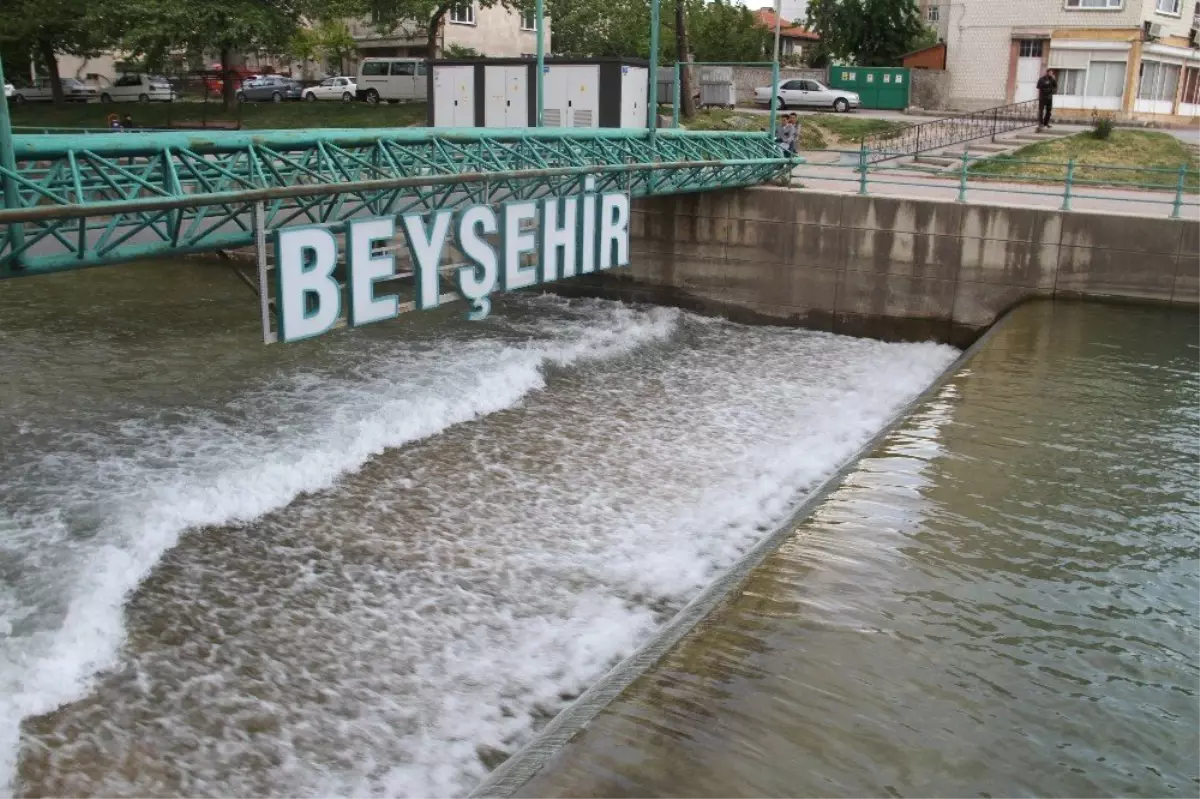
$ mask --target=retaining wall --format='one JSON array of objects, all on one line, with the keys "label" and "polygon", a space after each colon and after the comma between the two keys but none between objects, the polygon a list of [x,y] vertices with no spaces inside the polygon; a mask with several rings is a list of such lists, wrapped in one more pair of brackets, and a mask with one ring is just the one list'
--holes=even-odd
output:
[{"label": "retaining wall", "polygon": [[1009,307],[1029,297],[1105,298],[1191,305],[1200,305],[1200,224],[1181,220],[820,193],[762,186],[758,188],[639,200],[634,203],[630,268],[556,283],[555,290],[567,295],[591,295],[678,306],[748,322],[780,324],[893,340],[933,339],[965,346]]}]

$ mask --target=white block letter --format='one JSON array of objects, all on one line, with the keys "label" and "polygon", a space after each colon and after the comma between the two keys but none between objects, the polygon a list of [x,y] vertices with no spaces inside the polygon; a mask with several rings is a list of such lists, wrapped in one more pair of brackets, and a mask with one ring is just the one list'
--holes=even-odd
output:
[{"label": "white block letter", "polygon": [[[280,340],[288,342],[316,336],[328,330],[337,320],[340,314],[341,295],[339,286],[332,275],[337,263],[337,248],[333,233],[323,228],[306,227],[280,230],[276,232],[276,290],[277,322]],[[314,306],[312,312],[308,310],[310,303]]]},{"label": "white block letter", "polygon": [[422,310],[437,307],[440,291],[438,271],[444,246],[451,224],[453,212],[448,210],[433,213],[432,230],[427,230],[423,217],[416,214],[401,217],[406,239],[416,274],[416,308]]},{"label": "white block letter", "polygon": [[353,221],[349,226],[348,274],[350,286],[350,324],[356,326],[391,319],[398,315],[399,296],[392,294],[375,297],[374,290],[375,282],[392,278],[395,274],[395,259],[392,254],[372,255],[372,244],[379,240],[390,241],[395,235],[395,221],[391,216],[377,219]]},{"label": "white block letter", "polygon": [[588,274],[594,272],[596,264],[597,242],[596,236],[597,226],[597,196],[591,193],[583,195],[579,243],[580,259],[580,274]]},{"label": "white block letter", "polygon": [[463,212],[456,228],[456,245],[474,265],[461,267],[457,270],[456,281],[459,294],[471,306],[467,315],[469,320],[476,321],[484,319],[490,311],[490,302],[488,296],[494,288],[498,277],[498,260],[496,252],[481,236],[496,233],[498,229],[496,214],[490,206],[481,205],[472,207]]},{"label": "white block letter", "polygon": [[521,232],[521,222],[532,220],[537,216],[537,203],[533,201],[503,205],[503,228],[501,232],[501,241],[504,260],[501,282],[502,291],[510,291],[535,285],[537,281],[537,265],[521,268],[521,254],[534,251],[536,244],[535,234],[530,230]]},{"label": "white block letter", "polygon": [[[569,197],[561,199],[554,197],[547,197],[542,200],[542,213],[539,225],[541,240],[540,254],[541,278],[542,282],[551,282],[561,277],[575,277],[577,265],[577,219],[578,197]],[[561,271],[559,255],[561,249]]]},{"label": "white block letter", "polygon": [[600,242],[599,269],[604,270],[614,266],[621,267],[629,265],[629,230],[630,204],[628,194],[606,194],[601,197],[600,228],[599,236]]}]

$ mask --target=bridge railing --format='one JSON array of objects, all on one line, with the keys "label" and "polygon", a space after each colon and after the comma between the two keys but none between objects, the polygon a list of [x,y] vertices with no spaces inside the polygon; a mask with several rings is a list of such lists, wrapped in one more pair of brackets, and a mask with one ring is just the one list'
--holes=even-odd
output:
[{"label": "bridge railing", "polygon": [[870,164],[902,157],[910,157],[956,144],[989,137],[994,138],[1000,134],[1038,125],[1037,100],[1030,100],[916,124],[894,131],[866,136],[860,140],[860,146]]},{"label": "bridge railing", "polygon": [[595,175],[598,191],[623,191],[635,196],[692,192],[762,184],[785,175],[793,163],[766,134],[686,131],[596,130],[389,129],[188,133],[172,132],[141,136],[105,134],[84,137],[14,136],[16,171],[0,169],[0,178],[12,182],[18,201],[0,210],[0,278],[116,263],[134,257],[215,250],[248,245],[255,239],[250,207],[263,201],[269,230],[298,224],[336,227],[355,217],[425,213],[466,203],[494,203],[578,192],[584,176]]}]

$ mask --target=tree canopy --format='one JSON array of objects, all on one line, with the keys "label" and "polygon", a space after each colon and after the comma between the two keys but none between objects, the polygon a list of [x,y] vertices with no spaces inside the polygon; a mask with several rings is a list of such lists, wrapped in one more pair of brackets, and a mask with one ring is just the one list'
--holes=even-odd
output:
[{"label": "tree canopy", "polygon": [[928,34],[928,29],[921,19],[916,0],[809,0],[806,20],[807,26],[821,36],[821,50],[833,58],[865,66],[891,66],[897,64],[900,56],[917,48]]},{"label": "tree canopy", "polygon": [[[547,10],[552,19],[552,51],[557,54],[573,56],[631,56],[648,58],[650,49],[650,5],[648,0],[608,0],[604,4],[591,0],[547,0]],[[769,56],[772,45],[771,32],[760,26],[751,11],[728,0],[683,0],[690,49],[698,61],[757,61]],[[660,14],[660,59],[665,63],[676,61],[675,13],[677,0],[662,2]]]},{"label": "tree canopy", "polygon": [[40,60],[46,68],[55,101],[61,101],[63,97],[55,53],[84,56],[94,55],[113,44],[121,27],[114,14],[114,4],[109,0],[98,0],[84,4],[69,0],[6,0],[0,19],[0,50],[15,61]]}]

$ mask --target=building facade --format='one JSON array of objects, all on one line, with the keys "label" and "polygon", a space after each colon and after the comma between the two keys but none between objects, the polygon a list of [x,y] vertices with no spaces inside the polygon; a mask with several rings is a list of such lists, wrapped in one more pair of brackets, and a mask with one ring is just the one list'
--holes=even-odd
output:
[{"label": "building facade", "polygon": [[1054,104],[1068,114],[1089,116],[1096,111],[1110,112],[1119,118],[1182,121],[1200,116],[1200,51],[1196,45],[1200,14],[1198,0],[956,0],[937,4],[940,23],[946,26],[947,66],[951,76],[950,106],[968,111],[1036,98],[1036,81],[1049,67],[1058,73],[1059,91]]},{"label": "building facade", "polygon": [[[536,55],[537,43],[534,13],[511,10],[500,4],[482,8],[476,0],[468,0],[451,8],[445,15],[439,37],[439,48],[442,52],[451,47],[471,48],[486,57],[519,57]],[[423,24],[405,23],[392,30],[381,33],[370,21],[352,20],[349,24],[351,34],[357,43],[360,58],[373,57],[425,57],[427,53],[426,29]],[[550,20],[547,16],[543,26],[545,52],[550,53]]]}]

